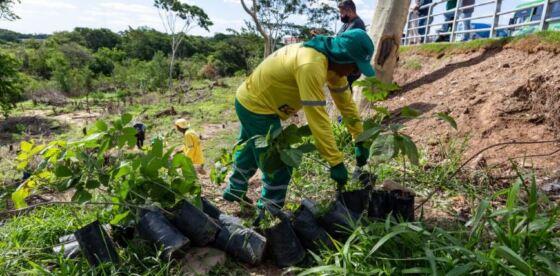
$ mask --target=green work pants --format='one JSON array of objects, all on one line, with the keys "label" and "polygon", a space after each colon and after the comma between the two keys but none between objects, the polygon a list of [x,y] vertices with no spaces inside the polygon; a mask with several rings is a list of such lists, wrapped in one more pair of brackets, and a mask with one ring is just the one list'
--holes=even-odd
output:
[{"label": "green work pants", "polygon": [[[292,168],[288,166],[283,167],[272,174],[265,173],[262,169],[259,156],[266,151],[266,148],[257,149],[253,140],[247,143],[243,148],[235,153],[234,158],[234,171],[229,180],[228,186],[224,192],[223,197],[229,201],[238,201],[244,197],[248,188],[248,181],[256,172],[260,168],[263,173],[262,181],[264,186],[262,188],[261,197],[256,205],[261,209],[266,205],[281,207],[284,205],[288,186],[291,178]],[[268,131],[272,129],[272,131],[281,128],[281,123],[278,115],[266,115],[256,114],[243,107],[236,99],[235,104],[235,109],[241,125],[240,131],[239,142],[242,143],[257,135],[267,135]]]}]

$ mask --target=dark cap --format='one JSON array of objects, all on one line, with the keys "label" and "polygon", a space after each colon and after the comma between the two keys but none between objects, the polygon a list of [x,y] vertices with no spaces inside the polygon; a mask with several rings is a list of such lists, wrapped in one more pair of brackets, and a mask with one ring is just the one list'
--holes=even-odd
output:
[{"label": "dark cap", "polygon": [[356,11],[356,7],[355,3],[351,0],[345,0],[341,2],[338,5],[339,8],[351,9],[352,11]]}]

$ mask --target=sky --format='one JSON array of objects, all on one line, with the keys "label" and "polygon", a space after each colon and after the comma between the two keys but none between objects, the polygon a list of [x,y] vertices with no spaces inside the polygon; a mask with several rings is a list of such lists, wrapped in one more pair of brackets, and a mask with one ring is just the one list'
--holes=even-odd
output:
[{"label": "sky", "polygon": [[[0,28],[7,29],[23,33],[35,33],[50,34],[54,32],[71,30],[77,27],[108,28],[116,32],[125,30],[129,27],[135,28],[142,26],[148,26],[163,31],[163,26],[156,9],[153,5],[153,0],[23,0],[13,8],[22,19],[11,22],[0,21]],[[224,33],[228,28],[239,29],[245,25],[244,20],[248,20],[249,16],[243,11],[239,0],[184,0],[191,4],[195,4],[204,9],[214,24],[209,31],[198,28],[192,29],[191,34],[209,36],[220,32]],[[367,24],[371,21],[377,0],[355,0],[359,14]],[[503,0],[506,11],[512,9],[518,4],[533,0]],[[491,14],[493,11],[491,6],[477,8],[475,13],[484,14]],[[440,4],[436,13],[442,11],[445,5]],[[502,20],[501,24],[507,24],[507,17]],[[491,19],[481,20],[481,23],[488,23]],[[435,22],[443,20],[442,15]]]},{"label": "sky", "polygon": [[[43,33],[50,34],[57,31],[71,30],[77,27],[108,28],[116,32],[126,30],[129,26],[135,28],[141,26],[148,26],[163,31],[163,27],[156,8],[153,5],[153,0],[21,0],[22,4],[17,4],[13,10],[22,18],[12,22],[0,21],[0,28],[7,29],[23,33]],[[239,0],[185,0],[192,4],[195,4],[204,9],[214,23],[209,32],[200,28],[192,30],[192,34],[208,36],[218,32],[226,32],[227,28],[238,29],[244,26],[244,21],[250,18],[243,10]],[[373,15],[375,0],[356,0],[359,12],[365,19]]]}]

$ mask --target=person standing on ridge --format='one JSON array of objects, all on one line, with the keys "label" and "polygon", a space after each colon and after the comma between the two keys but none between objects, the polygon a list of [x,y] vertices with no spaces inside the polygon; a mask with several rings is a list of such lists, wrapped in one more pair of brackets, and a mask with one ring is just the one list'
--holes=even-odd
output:
[{"label": "person standing on ridge", "polygon": [[[366,31],[366,27],[362,19],[357,15],[355,3],[351,0],[346,0],[341,2],[338,6],[340,15],[340,20],[344,23],[336,35],[339,36],[346,31],[356,29],[360,29]],[[361,74],[359,73],[354,73],[347,76],[347,80],[352,93],[352,86],[353,82],[354,82],[360,78]]]},{"label": "person standing on ridge", "polygon": [[[346,78],[350,73],[359,72],[367,76],[375,76],[375,71],[370,63],[374,52],[374,44],[366,32],[360,29],[347,31],[336,37],[317,36],[305,43],[291,44],[280,49],[265,59],[241,85],[237,91],[235,103],[236,112],[240,122],[240,130],[239,143],[248,142],[243,148],[234,154],[234,171],[222,196],[226,201],[252,203],[246,194],[248,187],[248,181],[260,167],[263,172],[263,184],[261,196],[257,203],[260,210],[268,206],[283,207],[293,168],[286,165],[271,174],[263,171],[260,156],[267,148],[256,148],[253,137],[257,135],[267,135],[267,133],[281,128],[281,120],[286,120],[302,108],[307,119],[317,149],[330,166],[330,177],[337,183],[339,192],[348,182],[348,172],[344,163],[343,153],[337,148],[329,117],[326,108],[326,96],[322,89],[326,83],[334,103],[344,117],[350,122],[346,126],[354,139],[364,131],[356,105],[352,99]],[[364,166],[369,156],[368,149],[360,143],[355,143],[356,163],[358,167]]]}]

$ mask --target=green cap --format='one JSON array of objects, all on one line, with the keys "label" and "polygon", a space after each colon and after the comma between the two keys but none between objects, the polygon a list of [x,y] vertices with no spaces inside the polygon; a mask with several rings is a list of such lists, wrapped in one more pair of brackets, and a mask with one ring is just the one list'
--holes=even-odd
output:
[{"label": "green cap", "polygon": [[358,67],[362,74],[368,77],[375,76],[375,72],[371,64],[371,60],[373,56],[374,52],[374,45],[372,40],[366,32],[360,29],[355,29],[344,32],[335,39],[339,39],[341,44],[347,52],[353,61]]},{"label": "green cap", "polygon": [[374,53],[374,46],[373,42],[367,33],[360,29],[353,29],[343,33],[336,37],[317,36],[311,40],[304,43],[304,47],[311,47],[324,54],[328,57],[329,61],[340,64],[349,64],[353,63],[357,65],[362,74],[368,77],[375,76],[375,72],[371,64],[371,60]]}]

